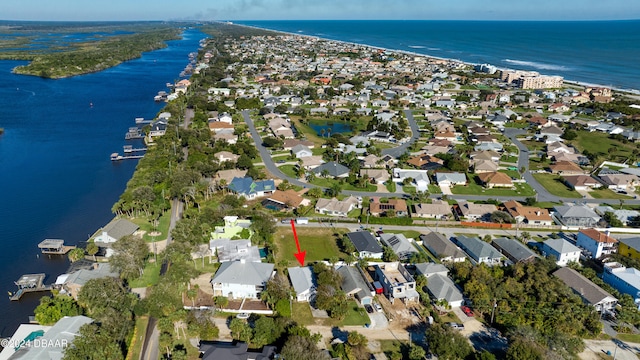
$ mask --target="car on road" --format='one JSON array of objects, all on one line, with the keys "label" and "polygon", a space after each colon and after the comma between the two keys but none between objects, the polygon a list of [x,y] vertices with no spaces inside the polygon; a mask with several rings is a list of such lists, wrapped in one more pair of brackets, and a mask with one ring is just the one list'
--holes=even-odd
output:
[{"label": "car on road", "polygon": [[451,328],[460,330],[464,329],[464,325],[459,323],[451,322],[448,323],[448,324]]},{"label": "car on road", "polygon": [[290,223],[292,219],[284,219],[280,221],[282,222],[281,223],[285,224],[289,224]]},{"label": "car on road", "polygon": [[286,162],[286,160],[279,160],[275,163],[282,164]]},{"label": "car on road", "polygon": [[376,311],[381,312],[383,311],[381,305],[377,303],[374,303],[374,308],[375,306]]},{"label": "car on road", "polygon": [[236,318],[241,319],[247,319],[251,316],[247,313],[240,313],[236,315]]},{"label": "car on road", "polygon": [[467,306],[461,306],[460,309],[469,317],[473,317],[474,315],[473,311]]},{"label": "car on road", "polygon": [[371,305],[366,304],[365,307],[366,311],[369,313],[373,313],[374,311]]}]

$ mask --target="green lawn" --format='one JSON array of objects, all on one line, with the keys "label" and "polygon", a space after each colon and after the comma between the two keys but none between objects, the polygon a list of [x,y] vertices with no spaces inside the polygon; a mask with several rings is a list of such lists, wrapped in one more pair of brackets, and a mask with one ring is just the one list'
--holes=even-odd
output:
[{"label": "green lawn", "polygon": [[535,193],[529,185],[525,183],[515,183],[515,189],[509,188],[498,188],[486,189],[477,183],[477,174],[468,174],[469,180],[468,185],[464,186],[456,185],[451,190],[453,194],[470,195],[502,196],[533,196]]},{"label": "green lawn", "polygon": [[413,230],[405,230],[407,231],[399,230],[384,230],[386,234],[387,233],[400,233],[404,235],[405,235],[406,238],[410,238],[419,239],[419,237],[421,233],[417,231]]},{"label": "green lawn", "polygon": [[577,131],[578,137],[570,143],[582,152],[586,149],[590,152],[596,152],[607,155],[609,159],[609,148],[617,149],[610,155],[619,156],[628,156],[631,151],[636,147],[632,144],[625,144],[619,141],[609,138],[608,134],[600,132]]},{"label": "green lawn", "polygon": [[532,170],[543,170],[547,168],[548,168],[551,163],[551,161],[547,159],[548,160],[542,161],[540,158],[536,157],[534,158],[530,158],[529,163],[529,169]]},{"label": "green lawn", "polygon": [[315,323],[310,307],[309,303],[305,302],[293,302],[292,305],[293,309],[292,314],[292,319],[301,326],[312,325]]},{"label": "green lawn", "polygon": [[521,178],[520,174],[518,171],[510,170],[499,170],[499,172],[502,172],[506,174],[512,178],[519,179]]},{"label": "green lawn", "polygon": [[403,191],[406,193],[411,194],[415,194],[416,192],[416,187],[411,185],[405,185],[407,186],[402,186]]},{"label": "green lawn", "polygon": [[387,183],[385,185],[388,191],[392,193],[395,193],[396,191],[396,183],[392,181],[387,181]]},{"label": "green lawn", "polygon": [[616,337],[621,340],[634,343],[640,343],[640,334],[629,334],[619,333]]},{"label": "green lawn", "polygon": [[533,174],[534,178],[544,187],[552,194],[558,196],[562,197],[579,198],[583,198],[580,194],[574,190],[570,189],[562,180],[562,178],[556,175],[552,174]]},{"label": "green lawn", "polygon": [[[327,260],[332,257],[341,258],[345,258],[346,254],[342,253],[337,246],[336,237],[333,229],[319,228],[311,228],[297,227],[296,230],[298,237],[301,250],[307,250],[305,261],[309,263],[322,260]],[[276,264],[283,260],[288,261],[290,266],[299,265],[294,255],[297,251],[292,231],[290,227],[279,227],[274,235],[274,239],[277,249],[275,256]],[[340,233],[346,233],[347,229],[337,229],[337,231],[343,230]]]},{"label": "green lawn", "polygon": [[284,173],[284,174],[289,176],[293,178],[298,178],[296,174],[296,171],[297,165],[283,165],[278,167],[278,169]]},{"label": "green lawn", "polygon": [[370,323],[370,320],[367,314],[365,309],[357,305],[356,301],[350,300],[348,303],[350,310],[342,321],[337,323],[336,325],[341,326],[363,326],[368,323]]},{"label": "green lawn", "polygon": [[[149,319],[148,316],[141,316],[136,318],[135,328],[134,332],[134,336],[128,350],[128,359],[139,359],[145,337]],[[130,353],[133,356],[129,356]]]},{"label": "green lawn", "polygon": [[529,125],[527,121],[519,121],[521,122],[516,121],[514,122],[509,122],[504,125],[505,127],[512,128],[525,128]]},{"label": "green lawn", "polygon": [[505,155],[500,158],[500,161],[516,164],[518,162],[518,158],[515,156],[509,156]]},{"label": "green lawn", "polygon": [[159,282],[161,264],[157,263],[153,263],[147,262],[147,263],[144,269],[142,277],[131,281],[129,285],[132,288],[137,288],[146,287],[150,286],[155,285]]},{"label": "green lawn", "polygon": [[[164,240],[167,238],[168,230],[170,221],[171,211],[166,211],[160,218],[156,230],[148,219],[143,217],[138,218],[130,219],[129,220],[139,226],[141,230],[145,231],[143,238],[146,242],[150,242]],[[161,234],[157,236],[153,237],[148,235],[155,230],[161,232]]]},{"label": "green lawn", "polygon": [[597,199],[632,199],[632,197],[622,194],[620,194],[609,189],[599,189],[589,192],[589,194],[593,197]]},{"label": "green lawn", "polygon": [[429,184],[428,186],[428,190],[430,194],[438,194],[442,193],[442,192],[439,186],[434,184]]},{"label": "green lawn", "polygon": [[341,180],[332,179],[330,178],[316,177],[311,183],[319,186],[329,188],[336,183],[341,183],[341,188],[342,190],[365,191],[370,192],[374,192],[377,190],[377,186],[372,184],[367,184],[366,188],[357,187],[345,182],[346,183],[342,183]]}]

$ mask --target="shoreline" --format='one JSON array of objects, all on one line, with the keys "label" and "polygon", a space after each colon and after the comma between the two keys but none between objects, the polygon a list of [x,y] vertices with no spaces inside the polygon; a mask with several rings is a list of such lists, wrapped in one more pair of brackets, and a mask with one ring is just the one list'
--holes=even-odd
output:
[{"label": "shoreline", "polygon": [[[348,41],[330,39],[315,35],[310,35],[293,32],[264,28],[256,26],[237,23],[229,24],[244,27],[260,30],[272,31],[272,32],[308,38],[317,39],[355,46],[362,46],[374,49],[380,49],[385,51],[394,52],[406,55],[417,56],[438,60],[441,60],[460,63],[466,65],[473,66],[481,63],[474,63],[457,59],[441,57],[405,50],[387,48],[379,46],[361,43],[356,43]],[[583,81],[574,80],[568,79],[563,76],[563,81],[568,84],[589,87],[598,87],[609,88],[614,91],[631,95],[640,95],[640,89],[629,88],[629,89],[615,87]],[[547,73],[543,73],[537,70],[528,70],[513,68],[499,67],[495,67],[499,70],[511,70],[534,71],[538,72],[540,75],[555,76]]]}]

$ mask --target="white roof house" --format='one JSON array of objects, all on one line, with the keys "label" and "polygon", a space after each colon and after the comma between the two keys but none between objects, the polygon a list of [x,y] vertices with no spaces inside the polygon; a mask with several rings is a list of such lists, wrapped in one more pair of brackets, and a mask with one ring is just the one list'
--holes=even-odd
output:
[{"label": "white roof house", "polygon": [[467,183],[466,175],[464,173],[454,172],[436,172],[436,178],[438,185],[443,186],[464,185]]},{"label": "white roof house", "polygon": [[570,262],[578,262],[580,258],[581,249],[576,246],[563,239],[550,239],[543,242],[542,249],[542,253],[546,256],[552,255],[556,257],[557,261],[556,262],[558,266],[566,266]]},{"label": "white roof house", "polygon": [[223,296],[235,299],[247,298],[258,299],[260,293],[265,286],[267,282],[273,275],[274,264],[252,262],[248,262],[244,260],[223,262],[211,281],[213,288],[214,296]]},{"label": "white roof house", "polygon": [[426,170],[401,169],[395,168],[393,170],[393,175],[394,181],[402,182],[405,178],[412,178],[417,191],[428,191],[428,186],[430,183],[429,177]]},{"label": "white roof house", "polygon": [[297,301],[302,302],[308,302],[311,298],[315,292],[316,284],[315,286],[314,275],[311,267],[292,267],[288,268],[288,272],[291,282],[296,294]]}]

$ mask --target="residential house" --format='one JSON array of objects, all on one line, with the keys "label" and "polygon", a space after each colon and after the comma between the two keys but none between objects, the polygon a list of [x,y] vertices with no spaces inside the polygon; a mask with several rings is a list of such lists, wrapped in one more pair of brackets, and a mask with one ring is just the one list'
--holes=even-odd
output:
[{"label": "residential house", "polygon": [[628,268],[616,262],[604,263],[604,271],[602,277],[605,282],[617,290],[621,293],[630,295],[634,300],[636,306],[640,300],[640,270],[633,268]]},{"label": "residential house", "polygon": [[519,241],[512,239],[501,237],[503,238],[497,238],[492,240],[492,245],[506,257],[510,262],[514,264],[524,262],[530,262],[539,256],[525,245]]},{"label": "residential house", "polygon": [[372,181],[378,184],[383,184],[389,180],[390,178],[389,172],[385,169],[361,169],[360,172],[360,176],[366,176]]},{"label": "residential house", "polygon": [[595,209],[598,214],[603,215],[607,212],[611,212],[617,219],[621,221],[624,226],[628,225],[635,221],[640,215],[640,211],[635,210],[621,209],[614,209],[610,206],[599,206]]},{"label": "residential house", "polygon": [[388,199],[386,203],[383,203],[379,201],[375,201],[375,199],[371,199],[369,209],[369,213],[374,216],[390,216],[390,212],[393,212],[395,217],[401,217],[408,216],[408,210],[407,205],[405,200],[401,199]]},{"label": "residential house", "polygon": [[553,216],[562,224],[567,226],[590,227],[596,227],[602,218],[590,208],[584,204],[580,205],[559,205],[554,208]]},{"label": "residential house", "polygon": [[636,259],[640,260],[640,237],[633,237],[631,238],[620,238],[618,246],[618,253],[624,256],[627,256]]},{"label": "residential house", "polygon": [[440,262],[464,262],[466,257],[465,253],[443,235],[435,232],[429,232],[426,234],[420,234],[420,240],[425,248],[432,254],[437,257]]},{"label": "residential house", "polygon": [[222,129],[224,130],[217,131],[213,134],[212,138],[216,141],[224,142],[231,145],[236,144],[238,139],[238,136],[233,133],[235,132],[231,129]]},{"label": "residential house", "polygon": [[438,219],[446,219],[452,215],[451,210],[451,206],[447,201],[443,200],[433,200],[431,204],[426,203],[422,203],[414,205],[414,210],[412,214],[413,217],[425,218]]},{"label": "residential house", "polygon": [[301,158],[306,157],[313,156],[312,150],[304,145],[300,144],[298,144],[291,149],[292,154],[297,158]]},{"label": "residential house", "polygon": [[415,185],[417,191],[428,191],[428,186],[430,182],[427,170],[421,170],[405,169],[393,168],[393,177],[394,181],[398,182],[402,182],[406,179],[411,179],[411,183]]},{"label": "residential house", "polygon": [[317,201],[315,207],[315,211],[321,214],[333,216],[338,216],[347,217],[349,212],[354,209],[358,208],[359,202],[356,197],[351,196],[343,200],[339,200],[335,197],[330,199],[320,198]]},{"label": "residential house", "polygon": [[482,159],[472,159],[470,163],[471,167],[473,167],[473,172],[477,174],[497,172],[499,168],[499,164],[490,160]]},{"label": "residential house", "polygon": [[566,266],[570,262],[579,262],[581,250],[578,247],[563,239],[549,239],[544,241],[542,245],[542,252],[544,256],[548,256],[552,255],[557,259],[556,264],[559,266]]},{"label": "residential house", "polygon": [[307,266],[308,267],[292,267],[288,268],[288,274],[296,295],[296,301],[301,302],[309,302],[315,294],[316,286],[315,275],[311,267]]},{"label": "residential house", "polygon": [[434,156],[426,154],[420,154],[422,155],[413,156],[408,159],[407,162],[409,164],[423,170],[435,170],[441,168],[443,165],[444,161]]},{"label": "residential house", "polygon": [[496,172],[489,172],[481,173],[477,175],[480,181],[486,188],[503,187],[513,187],[513,182],[511,178],[506,174],[502,172]]},{"label": "residential house", "polygon": [[581,248],[587,250],[592,258],[597,259],[615,253],[617,248],[616,245],[619,241],[614,238],[593,228],[579,230],[578,237],[577,235],[576,245]]},{"label": "residential house", "polygon": [[215,159],[220,163],[227,161],[236,163],[235,162],[238,160],[239,156],[228,151],[221,151],[214,154]]},{"label": "residential house", "polygon": [[438,185],[442,186],[451,187],[455,185],[466,185],[467,181],[466,174],[458,172],[439,172],[435,174]]},{"label": "residential house", "polygon": [[115,219],[110,222],[101,230],[100,234],[95,237],[94,240],[97,243],[108,244],[113,243],[117,241],[126,236],[133,235],[139,228],[139,226],[126,219]]},{"label": "residential house", "polygon": [[252,244],[250,239],[245,239],[231,240],[228,238],[220,238],[218,239],[210,240],[209,247],[211,254],[216,255],[219,262],[223,262],[243,260],[247,262],[261,262],[261,258],[258,247]]},{"label": "residential house", "polygon": [[453,207],[457,210],[458,215],[465,218],[470,221],[478,221],[488,217],[492,213],[498,210],[496,206],[492,204],[477,204],[469,202],[465,200],[460,200],[457,207]]},{"label": "residential house", "polygon": [[303,145],[310,149],[312,149],[315,147],[315,143],[312,142],[307,140],[291,139],[287,139],[283,141],[283,146],[284,150],[291,150],[297,145]]},{"label": "residential house", "polygon": [[216,360],[220,359],[231,360],[264,360],[273,359],[277,353],[277,346],[264,346],[261,351],[253,350],[248,350],[248,344],[244,342],[200,341],[199,345],[200,359],[205,360]]},{"label": "residential house", "polygon": [[346,294],[355,298],[363,305],[372,304],[373,300],[373,288],[368,283],[359,269],[351,266],[342,266],[337,271],[342,277],[342,289]]},{"label": "residential house", "polygon": [[553,164],[549,166],[552,173],[556,174],[565,175],[580,175],[586,172],[579,166],[573,162],[569,161],[560,161]]},{"label": "residential house", "polygon": [[294,189],[290,189],[283,191],[277,190],[271,195],[266,199],[261,202],[265,208],[272,209],[283,210],[294,209],[300,206],[306,206],[310,204],[310,200],[306,199],[299,195]]},{"label": "residential house", "polygon": [[553,220],[550,215],[547,209],[535,207],[525,206],[514,200],[510,200],[502,204],[503,211],[508,213],[518,222],[535,225],[546,225],[548,226],[553,224]]},{"label": "residential house", "polygon": [[243,230],[247,229],[251,233],[250,224],[251,226],[251,220],[239,219],[238,216],[226,216],[223,218],[224,222],[224,226],[215,226],[214,230],[211,234],[210,238],[213,240],[226,238],[231,239],[239,235]]},{"label": "residential house", "polygon": [[209,121],[208,124],[210,131],[214,133],[230,132],[233,133],[234,129],[234,125],[225,122],[215,121]]},{"label": "residential house", "polygon": [[502,152],[504,147],[501,143],[495,143],[491,142],[493,143],[481,143],[474,146],[474,150],[477,151],[487,151]]},{"label": "residential house", "polygon": [[404,302],[409,302],[418,301],[419,295],[415,287],[416,285],[414,278],[400,262],[394,262],[390,263],[384,263],[374,266],[375,269],[374,280],[380,282],[383,288],[383,291],[392,304],[396,298]]},{"label": "residential house", "polygon": [[476,237],[469,237],[462,235],[455,236],[455,243],[465,251],[474,264],[484,263],[490,266],[500,264],[502,259],[502,254],[489,244]]},{"label": "residential house", "polygon": [[489,150],[485,150],[481,151],[475,151],[470,154],[470,158],[474,160],[486,160],[491,161],[497,163],[499,163],[501,156],[498,152]]},{"label": "residential house", "polygon": [[381,163],[381,159],[377,156],[372,154],[369,154],[364,157],[361,161],[361,167],[364,168],[379,168],[384,167]]},{"label": "residential house", "polygon": [[564,134],[564,130],[553,125],[554,126],[545,127],[539,130],[539,133],[535,135],[536,141],[543,141],[547,144],[558,142],[562,142],[565,140],[561,136]]},{"label": "residential house", "polygon": [[638,177],[634,175],[628,174],[607,174],[605,175],[601,175],[599,176],[603,183],[610,189],[614,191],[632,191],[638,183]]},{"label": "residential house", "polygon": [[214,296],[224,296],[233,299],[241,299],[245,298],[256,299],[260,299],[260,294],[264,289],[268,280],[274,275],[274,264],[255,262],[250,262],[243,260],[238,261],[230,261],[222,263],[211,281],[213,288]]},{"label": "residential house", "polygon": [[255,181],[250,177],[237,178],[236,176],[229,184],[227,188],[238,195],[250,200],[257,198],[271,195],[276,189],[273,179]]},{"label": "residential house", "polygon": [[159,118],[151,123],[149,132],[148,136],[149,140],[153,141],[154,136],[155,137],[163,136],[166,132],[167,127],[168,123],[168,119],[163,118]]},{"label": "residential house", "polygon": [[410,258],[412,254],[417,253],[417,250],[407,238],[402,234],[382,233],[379,237],[382,244],[390,247],[400,260],[405,260]]},{"label": "residential house", "polygon": [[451,308],[457,308],[461,306],[463,302],[463,295],[459,288],[455,284],[448,276],[448,270],[443,264],[429,263],[420,263],[416,265],[416,274],[424,275],[427,279],[427,290],[433,300],[440,302],[445,301]]},{"label": "residential house", "polygon": [[314,169],[323,164],[324,162],[322,156],[306,156],[308,157],[303,157],[299,159],[303,161],[301,165],[304,169],[309,171]]},{"label": "residential house", "polygon": [[367,231],[358,231],[352,232],[346,234],[347,238],[352,242],[357,251],[360,258],[373,258],[380,259],[382,258],[383,250],[379,243],[371,233]]},{"label": "residential house", "polygon": [[290,123],[287,119],[277,117],[270,120],[267,126],[272,133],[275,137],[287,139],[291,139],[295,138],[295,136]]},{"label": "residential house", "polygon": [[75,338],[80,335],[80,328],[84,325],[92,323],[93,319],[81,315],[76,316],[64,316],[52,326],[45,326],[30,324],[22,324],[10,339],[3,339],[3,344],[7,344],[0,353],[0,359],[4,360],[9,359],[31,359],[38,360],[61,359],[64,357],[65,349],[72,346]]},{"label": "residential house", "polygon": [[216,187],[223,185],[221,184],[228,185],[235,177],[242,178],[246,176],[247,170],[232,169],[228,170],[221,170],[216,173],[212,181]]},{"label": "residential house", "polygon": [[312,170],[317,176],[323,176],[326,170],[327,175],[334,178],[343,178],[349,176],[350,169],[343,165],[334,161],[332,161],[323,164],[317,167]]},{"label": "residential house", "polygon": [[71,273],[58,276],[55,285],[61,287],[60,293],[71,295],[70,296],[77,301],[79,292],[86,283],[90,280],[108,277],[115,278],[119,278],[119,274],[111,268],[110,263],[95,263],[89,268],[82,268]]},{"label": "residential house", "polygon": [[562,177],[565,183],[571,188],[577,191],[590,191],[602,185],[602,184],[592,177],[587,175],[581,174],[583,175],[567,175]]},{"label": "residential house", "polygon": [[577,294],[582,298],[585,303],[595,307],[596,311],[601,312],[613,311],[616,307],[618,300],[610,294],[579,273],[575,270],[568,267],[563,267],[552,274],[561,280]]}]

